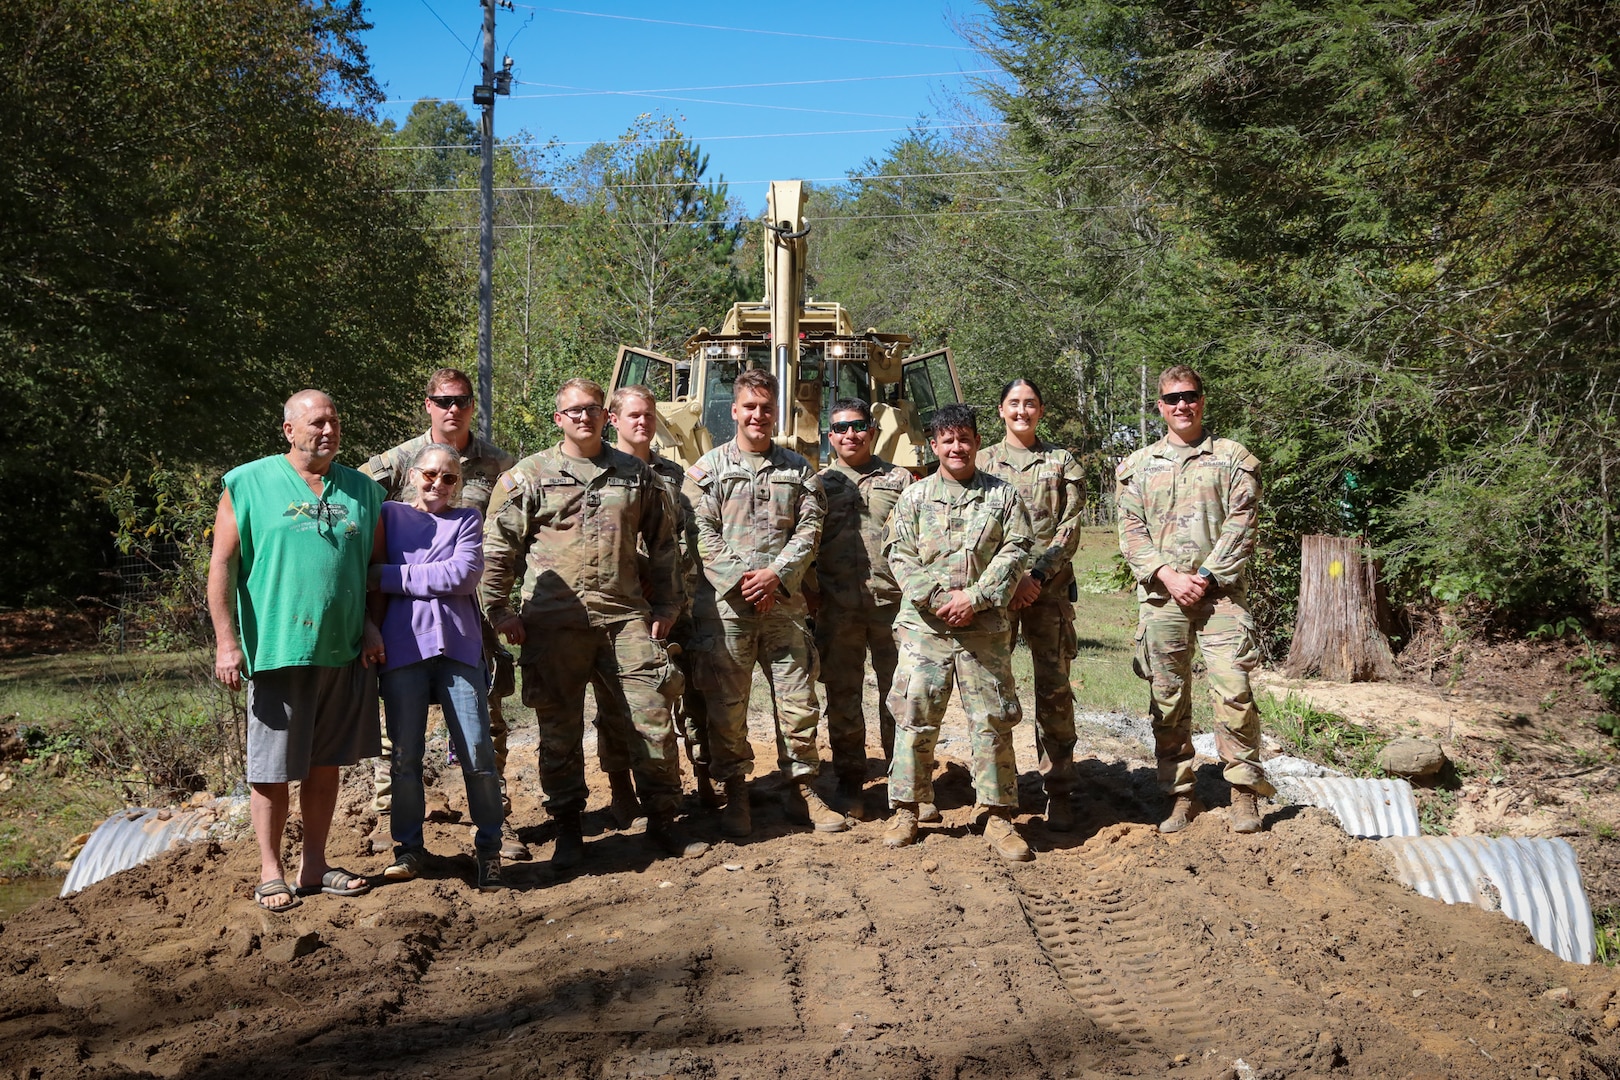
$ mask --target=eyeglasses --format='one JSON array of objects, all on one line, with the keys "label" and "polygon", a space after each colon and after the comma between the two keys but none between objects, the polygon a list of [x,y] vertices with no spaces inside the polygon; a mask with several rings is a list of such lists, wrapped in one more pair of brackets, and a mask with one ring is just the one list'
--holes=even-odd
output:
[{"label": "eyeglasses", "polygon": [[867,432],[871,426],[871,421],[866,419],[856,419],[858,420],[835,421],[831,423],[830,430],[836,434],[844,434],[851,431],[858,432]]},{"label": "eyeglasses", "polygon": [[1184,402],[1190,404],[1196,403],[1202,399],[1202,390],[1187,390],[1189,391],[1171,392],[1160,395],[1160,401],[1166,405],[1173,406]]},{"label": "eyeglasses", "polygon": [[429,395],[427,399],[441,409],[446,410],[453,408],[467,409],[472,407],[474,399],[473,394],[462,394],[458,395]]},{"label": "eyeglasses", "polygon": [[452,472],[442,472],[438,470],[417,468],[416,470],[420,476],[424,487],[430,487],[441,481],[446,486],[454,486],[460,482],[461,478],[460,474]]},{"label": "eyeglasses", "polygon": [[559,410],[560,414],[572,420],[577,421],[588,418],[595,418],[603,414],[604,410],[600,404],[589,404]]}]

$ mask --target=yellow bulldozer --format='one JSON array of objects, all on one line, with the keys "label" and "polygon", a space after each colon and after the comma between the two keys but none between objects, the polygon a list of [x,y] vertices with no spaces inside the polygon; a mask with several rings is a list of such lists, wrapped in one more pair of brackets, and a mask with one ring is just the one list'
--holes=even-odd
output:
[{"label": "yellow bulldozer", "polygon": [[658,399],[657,445],[659,452],[690,467],[706,451],[731,439],[736,432],[731,413],[734,380],[745,368],[764,367],[776,374],[780,386],[776,441],[821,465],[831,457],[826,437],[830,408],[836,399],[858,397],[870,402],[877,434],[874,453],[920,474],[934,464],[923,430],[938,406],[961,401],[961,387],[949,349],[909,356],[910,336],[868,329],[858,332],[842,304],[809,299],[805,293],[805,259],[810,225],[804,219],[805,194],[802,181],[774,181],[770,186],[764,228],[765,299],[734,304],[716,333],[705,326],[685,342],[685,357],[675,359],[638,347],[620,346],[612,386],[646,385]]}]

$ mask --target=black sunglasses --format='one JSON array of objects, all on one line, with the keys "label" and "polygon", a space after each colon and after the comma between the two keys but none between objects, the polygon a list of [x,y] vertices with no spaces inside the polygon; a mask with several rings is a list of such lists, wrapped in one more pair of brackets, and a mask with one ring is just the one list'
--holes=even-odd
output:
[{"label": "black sunglasses", "polygon": [[474,399],[473,394],[462,394],[458,395],[429,395],[427,399],[440,408],[446,410],[456,407],[466,409],[472,406]]},{"label": "black sunglasses", "polygon": [[1189,404],[1196,403],[1202,398],[1202,390],[1189,390],[1184,391],[1161,394],[1160,401],[1167,405],[1173,406],[1184,402]]},{"label": "black sunglasses", "polygon": [[870,429],[871,421],[863,419],[836,421],[831,423],[830,429],[833,433],[842,434],[852,431],[859,432],[865,432]]}]

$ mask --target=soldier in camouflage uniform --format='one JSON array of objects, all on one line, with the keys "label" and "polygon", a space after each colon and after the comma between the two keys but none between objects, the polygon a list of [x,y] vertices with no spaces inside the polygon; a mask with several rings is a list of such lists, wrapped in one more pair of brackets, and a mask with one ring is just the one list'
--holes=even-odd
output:
[{"label": "soldier in camouflage uniform", "polygon": [[1045,409],[1039,390],[1032,381],[1020,377],[1003,386],[999,411],[1007,431],[1004,441],[980,452],[977,467],[1012,484],[1026,504],[1036,536],[1032,559],[1014,595],[1010,608],[1016,631],[1029,647],[1034,672],[1037,745],[1048,800],[1047,825],[1055,831],[1070,831],[1074,823],[1071,796],[1077,781],[1073,753],[1076,742],[1071,666],[1077,650],[1073,605],[1069,593],[1074,581],[1072,560],[1079,542],[1084,493],[1084,475],[1070,452],[1040,440],[1036,429]]},{"label": "soldier in camouflage uniform", "polygon": [[930,443],[941,464],[937,473],[909,487],[891,514],[885,551],[903,596],[895,626],[901,659],[889,699],[898,728],[889,777],[890,800],[895,812],[883,836],[886,845],[901,848],[918,840],[918,803],[933,802],[934,749],[954,680],[970,725],[973,780],[978,804],[987,810],[984,833],[993,851],[1009,861],[1028,861],[1034,856],[1011,822],[1019,798],[1012,732],[1021,717],[1010,660],[1011,628],[1008,608],[1035,542],[1028,513],[1013,486],[975,467],[980,441],[972,408],[955,404],[941,407],[930,420]]},{"label": "soldier in camouflage uniform", "polygon": [[893,629],[901,595],[883,552],[889,513],[912,480],[910,472],[872,455],[875,433],[869,405],[861,399],[839,399],[831,408],[829,441],[837,459],[818,474],[826,493],[827,511],[817,562],[805,588],[815,607],[815,636],[825,694],[828,737],[845,813],[864,821],[862,794],[867,775],[866,734],[862,705],[863,679],[868,649],[877,683],[880,737],[885,759],[893,759],[894,719],[887,700],[898,656]]},{"label": "soldier in camouflage uniform", "polygon": [[[671,653],[683,676],[684,691],[672,700],[672,714],[677,732],[684,741],[696,773],[699,796],[704,805],[715,809],[719,804],[706,767],[705,739],[706,719],[702,694],[696,689],[693,667],[696,654],[710,648],[699,636],[691,612],[699,571],[694,515],[683,492],[684,470],[679,464],[651,449],[656,433],[656,398],[645,386],[625,386],[613,392],[607,414],[617,433],[616,448],[648,463],[673,503],[683,586],[682,610],[670,632]],[[619,733],[630,730],[629,718],[610,715],[613,699],[597,686],[599,763],[612,784],[615,817],[622,819],[636,810],[633,789],[625,796],[631,760],[629,746]]]},{"label": "soldier in camouflage uniform", "polygon": [[1258,461],[1241,444],[1213,436],[1203,428],[1203,391],[1200,377],[1191,368],[1177,365],[1160,375],[1158,408],[1169,429],[1165,438],[1132,454],[1117,469],[1116,506],[1121,549],[1138,583],[1139,619],[1134,667],[1150,685],[1159,779],[1173,797],[1172,809],[1159,831],[1178,832],[1202,809],[1194,798],[1189,687],[1194,640],[1203,656],[1213,697],[1216,741],[1227,781],[1233,785],[1231,825],[1236,832],[1254,832],[1263,827],[1256,796],[1275,794],[1260,764],[1259,720],[1248,677],[1261,660],[1256,629],[1246,605],[1246,569],[1255,548],[1260,486]]},{"label": "soldier in camouflage uniform", "polygon": [[[485,569],[479,592],[494,628],[510,641],[522,645],[523,701],[536,710],[541,740],[540,771],[547,809],[558,824],[552,866],[568,870],[584,857],[581,817],[588,797],[583,758],[584,693],[594,670],[623,700],[616,707],[632,718],[639,738],[631,740],[637,784],[648,810],[647,837],[670,855],[700,855],[708,845],[688,838],[675,821],[680,802],[679,761],[665,689],[672,667],[661,643],[681,607],[678,558],[667,497],[649,468],[637,459],[605,445],[600,435],[605,419],[601,387],[586,379],[572,379],[559,390],[554,419],[565,435],[559,445],[526,458],[501,476],[491,500],[484,533]],[[521,574],[521,610],[512,611],[509,592]],[[646,586],[637,556],[644,546],[647,560]]]},{"label": "soldier in camouflage uniform", "polygon": [[722,833],[738,838],[752,832],[747,781],[754,761],[746,724],[753,670],[757,662],[765,668],[774,700],[779,770],[791,781],[783,796],[789,820],[827,832],[848,829],[846,817],[826,806],[810,786],[820,767],[817,734],[819,710],[814,684],[817,660],[800,583],[815,557],[826,507],[822,487],[805,457],[774,444],[778,386],[775,376],[761,369],[748,369],[737,376],[731,412],[737,424],[737,438],[707,453],[686,472],[685,492],[693,508],[703,572],[693,606],[700,632],[714,647],[700,655],[696,679],[706,699],[711,775],[724,786],[726,803],[721,820]]},{"label": "soldier in camouflage uniform", "polygon": [[[462,481],[461,504],[485,513],[496,479],[516,462],[515,457],[478,436],[472,429],[476,406],[471,381],[465,373],[455,368],[439,368],[430,377],[423,406],[430,417],[430,430],[370,459],[360,470],[384,487],[387,501],[411,502],[418,494],[410,480],[410,465],[423,447],[435,443],[453,446],[459,450]],[[512,660],[485,624],[485,651],[493,673],[493,685],[488,698],[490,728],[505,815],[510,816],[512,804],[506,788],[507,727],[502,700],[516,689]],[[384,731],[382,759],[376,764],[374,810],[387,812],[391,802],[389,771],[390,743]],[[503,825],[502,858],[509,860],[526,860],[532,856],[508,823]],[[391,848],[391,839],[380,819],[373,841]]]}]

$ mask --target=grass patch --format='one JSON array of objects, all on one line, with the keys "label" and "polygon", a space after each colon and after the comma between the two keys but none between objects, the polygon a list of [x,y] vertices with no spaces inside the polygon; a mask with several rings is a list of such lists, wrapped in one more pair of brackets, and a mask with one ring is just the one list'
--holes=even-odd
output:
[{"label": "grass patch", "polygon": [[1314,708],[1298,696],[1290,693],[1280,703],[1271,694],[1258,699],[1263,729],[1283,744],[1288,753],[1362,777],[1383,775],[1376,757],[1387,741],[1375,731],[1352,723],[1340,716]]},{"label": "grass patch", "polygon": [[1417,802],[1420,831],[1423,835],[1449,835],[1451,823],[1459,807],[1458,791],[1454,789],[1437,788],[1433,789],[1415,789],[1414,794]]},{"label": "grass patch", "polygon": [[1594,923],[1596,942],[1596,955],[1599,962],[1610,967],[1620,966],[1620,905],[1612,905],[1594,912]]},{"label": "grass patch", "polygon": [[[1077,709],[1143,715],[1148,711],[1149,684],[1137,677],[1132,665],[1138,617],[1134,583],[1120,558],[1117,533],[1113,527],[1085,527],[1074,560],[1078,594],[1074,605],[1078,650],[1072,673]],[[1194,729],[1207,730],[1214,714],[1208,691],[1196,685],[1191,696]],[[1032,675],[1028,653],[1021,651],[1014,656],[1014,665],[1021,684]]]},{"label": "grass patch", "polygon": [[126,805],[113,784],[80,774],[65,779],[48,775],[46,770],[24,768],[8,776],[11,785],[2,797],[4,810],[0,817],[0,877],[30,876],[53,873],[70,839],[91,830],[96,824]]},{"label": "grass patch", "polygon": [[212,649],[194,649],[176,653],[131,652],[119,655],[96,651],[47,656],[10,658],[0,662],[0,715],[15,729],[26,757],[0,765],[0,876],[10,877],[51,873],[72,839],[127,805],[166,805],[195,790],[228,791],[241,780],[239,725],[221,722],[236,712],[211,677]]}]

